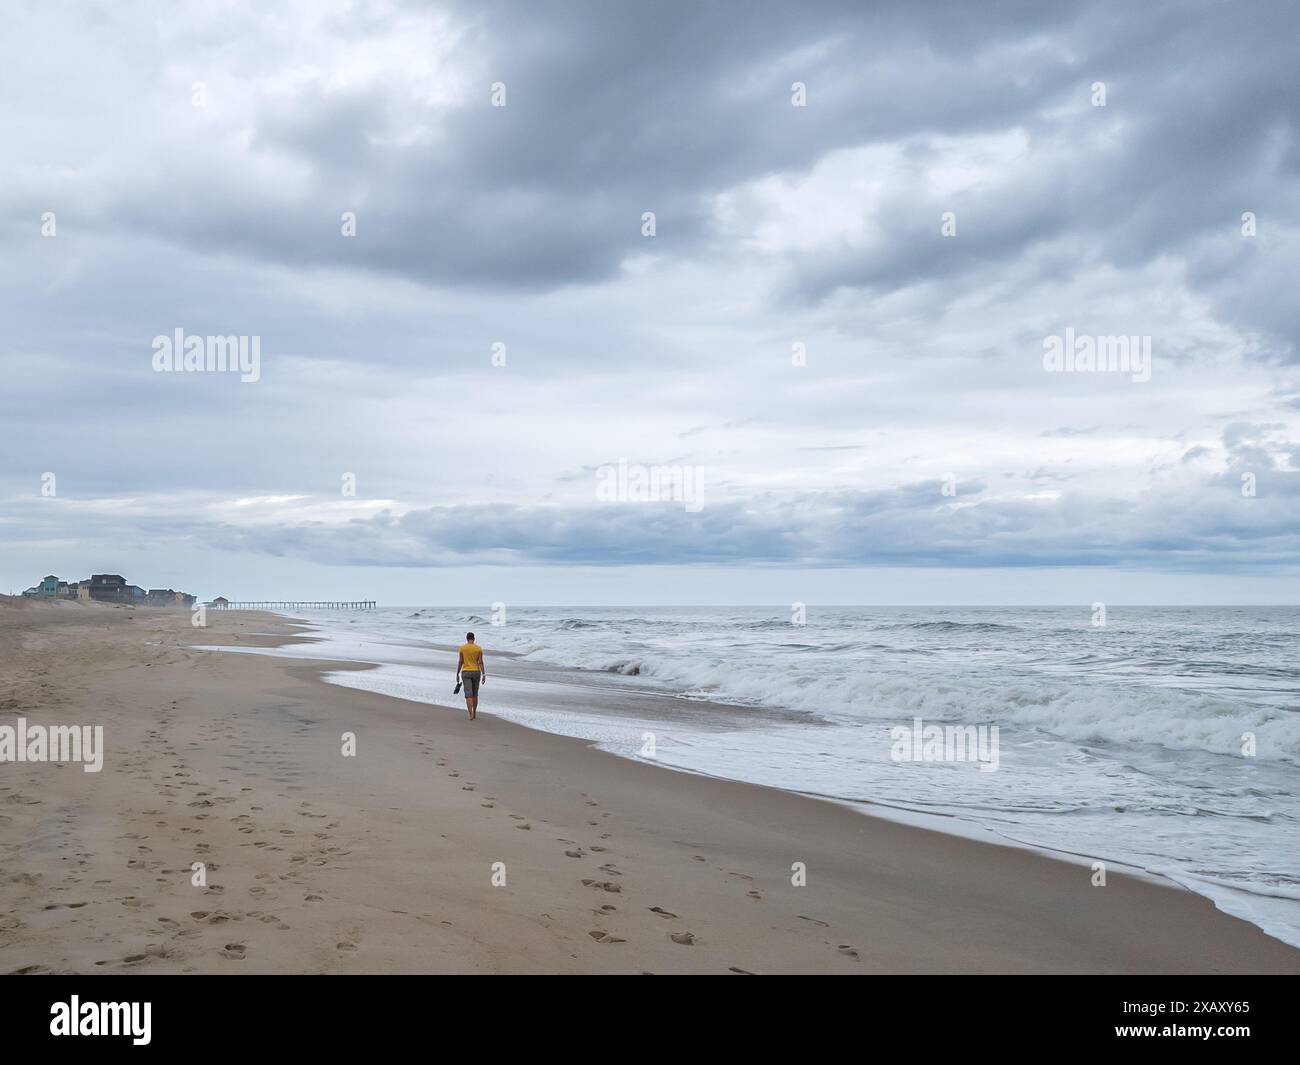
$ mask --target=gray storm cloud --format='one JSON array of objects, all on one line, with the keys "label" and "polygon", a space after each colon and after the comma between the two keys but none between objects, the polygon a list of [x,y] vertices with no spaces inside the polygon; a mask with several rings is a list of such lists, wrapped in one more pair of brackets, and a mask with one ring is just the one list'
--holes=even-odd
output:
[{"label": "gray storm cloud", "polygon": [[[1300,85],[1294,4],[900,4],[515,4],[263,6],[176,4],[160,17],[129,8],[26,7],[0,45],[0,357],[8,400],[0,429],[0,536],[22,581],[41,541],[63,544],[78,564],[115,539],[212,541],[243,551],[354,566],[440,566],[459,559],[577,564],[1098,566],[1292,572],[1300,468],[1300,312],[1292,290],[1300,264]],[[585,471],[618,460],[689,463],[710,472],[712,494],[701,512],[595,505]],[[1151,336],[1155,362],[1150,383],[1042,372],[1042,339],[1065,332]],[[150,340],[175,331],[259,337],[263,363],[257,383],[150,371]],[[345,472],[363,487],[354,513],[337,493]],[[58,475],[58,499],[39,496],[45,472]],[[955,499],[935,495],[945,476],[962,486]],[[246,502],[266,497],[302,499],[288,508]],[[806,85],[807,107],[791,106],[794,83]],[[492,84],[505,85],[507,106],[492,107]]]}]

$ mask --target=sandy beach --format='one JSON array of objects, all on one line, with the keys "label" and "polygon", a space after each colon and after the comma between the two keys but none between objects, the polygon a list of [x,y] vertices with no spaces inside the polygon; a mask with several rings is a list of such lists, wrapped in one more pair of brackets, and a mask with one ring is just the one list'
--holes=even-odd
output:
[{"label": "sandy beach", "polygon": [[[1093,887],[1087,867],[887,821],[813,798],[660,769],[491,717],[491,683],[473,725],[459,704],[433,707],[323,683],[321,663],[193,650],[192,644],[277,645],[295,641],[293,624],[265,613],[209,613],[207,630],[193,629],[187,612],[5,601],[0,607],[0,724],[103,725],[103,771],[89,774],[80,764],[15,763],[0,765],[0,971],[198,973],[1300,973],[1300,953],[1182,889],[1111,872],[1104,888]],[[795,862],[806,867],[806,886],[790,883]],[[194,863],[203,863],[207,885],[193,885]],[[341,754],[347,732],[355,735],[355,757]]]}]

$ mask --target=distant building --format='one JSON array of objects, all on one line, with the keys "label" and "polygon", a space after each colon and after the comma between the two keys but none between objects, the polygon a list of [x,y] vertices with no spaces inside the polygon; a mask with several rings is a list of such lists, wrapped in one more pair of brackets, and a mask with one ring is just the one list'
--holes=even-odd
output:
[{"label": "distant building", "polygon": [[176,606],[191,607],[196,601],[196,597],[187,593],[176,591],[168,587],[167,589],[150,589],[144,602],[149,606],[172,607]]},{"label": "distant building", "polygon": [[229,600],[225,597],[219,596],[210,603],[209,605],[215,608],[224,608],[229,606]]},{"label": "distant building", "polygon": [[32,598],[77,598],[77,585],[61,580],[56,575],[47,575],[37,585],[22,594]]},{"label": "distant building", "polygon": [[132,597],[125,580],[120,574],[93,574],[88,585],[83,581],[79,590],[79,598],[101,602],[120,603],[131,603]]},{"label": "distant building", "polygon": [[120,574],[95,574],[83,580],[70,582],[63,581],[54,575],[48,575],[37,585],[23,592],[23,596],[30,598],[70,598],[85,602],[92,601],[126,605],[175,606],[192,606],[197,597],[170,589],[148,589],[128,583]]}]

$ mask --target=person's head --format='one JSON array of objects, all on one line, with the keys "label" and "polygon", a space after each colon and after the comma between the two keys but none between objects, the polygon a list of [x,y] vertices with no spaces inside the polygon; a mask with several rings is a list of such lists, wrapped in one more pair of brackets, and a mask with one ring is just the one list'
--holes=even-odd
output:
[{"label": "person's head", "polygon": [[473,632],[468,632],[466,635],[466,640],[471,643],[475,641],[475,636]]}]

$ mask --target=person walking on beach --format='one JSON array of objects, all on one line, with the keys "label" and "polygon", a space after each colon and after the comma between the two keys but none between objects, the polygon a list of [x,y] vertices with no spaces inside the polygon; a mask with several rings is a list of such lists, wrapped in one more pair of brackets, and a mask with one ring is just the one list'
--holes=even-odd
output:
[{"label": "person walking on beach", "polygon": [[466,635],[466,643],[460,646],[457,668],[457,680],[458,686],[463,683],[466,702],[470,721],[476,720],[479,686],[487,680],[482,648],[475,643],[475,634],[469,631]]}]

